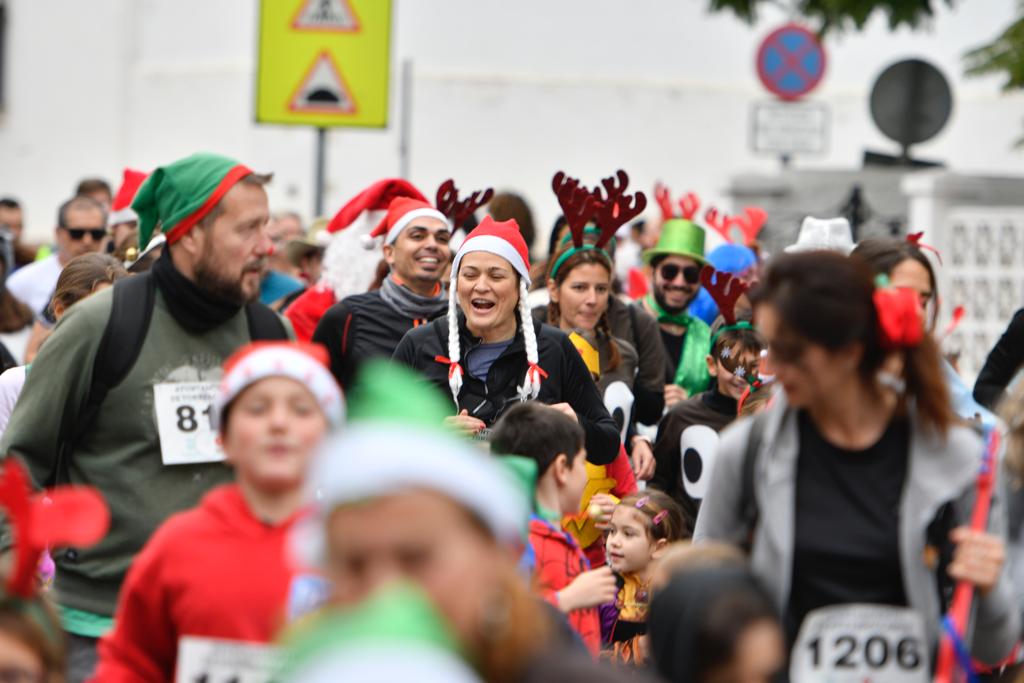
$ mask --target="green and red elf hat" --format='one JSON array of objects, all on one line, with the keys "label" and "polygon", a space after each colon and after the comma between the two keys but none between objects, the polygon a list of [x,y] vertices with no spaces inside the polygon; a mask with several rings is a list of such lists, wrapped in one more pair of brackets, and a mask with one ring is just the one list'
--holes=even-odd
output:
[{"label": "green and red elf hat", "polygon": [[252,173],[251,169],[229,158],[209,153],[198,153],[168,165],[155,169],[139,189],[131,206],[139,217],[139,249],[145,249],[159,224],[168,244],[173,244],[192,229],[200,220],[210,212],[231,188],[244,177]]}]

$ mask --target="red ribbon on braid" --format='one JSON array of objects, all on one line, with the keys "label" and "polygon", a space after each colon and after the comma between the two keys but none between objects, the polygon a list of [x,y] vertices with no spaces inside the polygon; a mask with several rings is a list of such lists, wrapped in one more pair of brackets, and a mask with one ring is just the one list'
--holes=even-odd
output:
[{"label": "red ribbon on braid", "polygon": [[925,232],[909,233],[906,238],[906,241],[920,249],[930,251],[935,254],[936,257],[939,262],[940,266],[943,265],[941,254],[937,249],[930,245],[920,242]]},{"label": "red ribbon on braid", "polygon": [[876,288],[873,297],[883,348],[889,350],[916,347],[924,338],[924,322],[917,294],[908,288]]},{"label": "red ribbon on braid", "polygon": [[448,376],[449,380],[455,373],[457,368],[461,369],[459,363],[451,361],[450,359],[444,356],[436,355],[434,360],[439,363],[446,364],[449,366]]},{"label": "red ribbon on braid", "polygon": [[544,379],[548,378],[548,373],[541,368],[538,364],[534,363],[529,363],[528,373],[535,375],[538,374]]}]

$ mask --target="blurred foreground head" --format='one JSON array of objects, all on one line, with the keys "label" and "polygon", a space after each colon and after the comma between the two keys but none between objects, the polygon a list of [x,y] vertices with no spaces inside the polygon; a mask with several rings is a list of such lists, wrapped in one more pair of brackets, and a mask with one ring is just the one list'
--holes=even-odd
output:
[{"label": "blurred foreground head", "polygon": [[309,480],[315,483],[308,496],[315,512],[296,532],[296,548],[306,561],[320,566],[333,585],[335,606],[350,610],[389,585],[402,581],[415,584],[432,602],[462,648],[488,680],[500,680],[520,669],[527,655],[544,644],[545,625],[538,606],[515,571],[528,516],[528,493],[497,459],[439,426],[450,411],[447,402],[435,389],[405,369],[380,362],[365,368],[348,399],[350,421],[345,431],[329,439],[315,459]]}]

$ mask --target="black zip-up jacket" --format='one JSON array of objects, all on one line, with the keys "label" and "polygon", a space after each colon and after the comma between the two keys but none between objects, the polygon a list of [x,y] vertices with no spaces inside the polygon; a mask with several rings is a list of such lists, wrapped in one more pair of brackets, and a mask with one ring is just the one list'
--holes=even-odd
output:
[{"label": "black zip-up jacket", "polygon": [[1005,389],[1024,362],[1024,309],[1016,312],[997,344],[993,347],[977,377],[972,394],[977,402],[993,411],[1003,396]]},{"label": "black zip-up jacket", "polygon": [[327,310],[314,331],[312,341],[325,345],[329,353],[331,372],[344,389],[350,389],[352,380],[363,363],[374,358],[390,358],[405,334],[413,328],[427,323],[428,319],[415,319],[401,314],[385,301],[377,290],[347,297]]},{"label": "black zip-up jacket", "polygon": [[[620,445],[618,428],[606,409],[595,384],[579,353],[561,330],[545,324],[536,328],[539,365],[548,375],[543,379],[537,401],[547,404],[567,403],[573,408],[586,435],[585,445],[589,462],[608,465],[618,454]],[[459,397],[459,410],[464,409],[491,427],[504,412],[519,400],[517,388],[522,384],[527,368],[526,352],[521,327],[512,342],[490,367],[486,382],[470,376],[463,361],[463,384]],[[393,359],[417,370],[449,397],[448,364],[437,359],[448,357],[448,324],[446,316],[407,332],[396,350]],[[459,320],[461,356],[464,360],[472,348],[480,344],[481,340],[472,336],[461,313]]]}]

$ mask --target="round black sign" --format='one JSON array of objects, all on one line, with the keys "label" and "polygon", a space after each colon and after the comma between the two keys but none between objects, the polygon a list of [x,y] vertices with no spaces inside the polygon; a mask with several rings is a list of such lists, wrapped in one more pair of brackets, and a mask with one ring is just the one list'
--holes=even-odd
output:
[{"label": "round black sign", "polygon": [[930,63],[917,59],[910,59],[895,63],[884,70],[875,82],[870,97],[870,109],[873,120],[884,135],[905,146],[923,142],[937,135],[948,121],[952,110],[952,93],[948,82],[942,73]]}]

